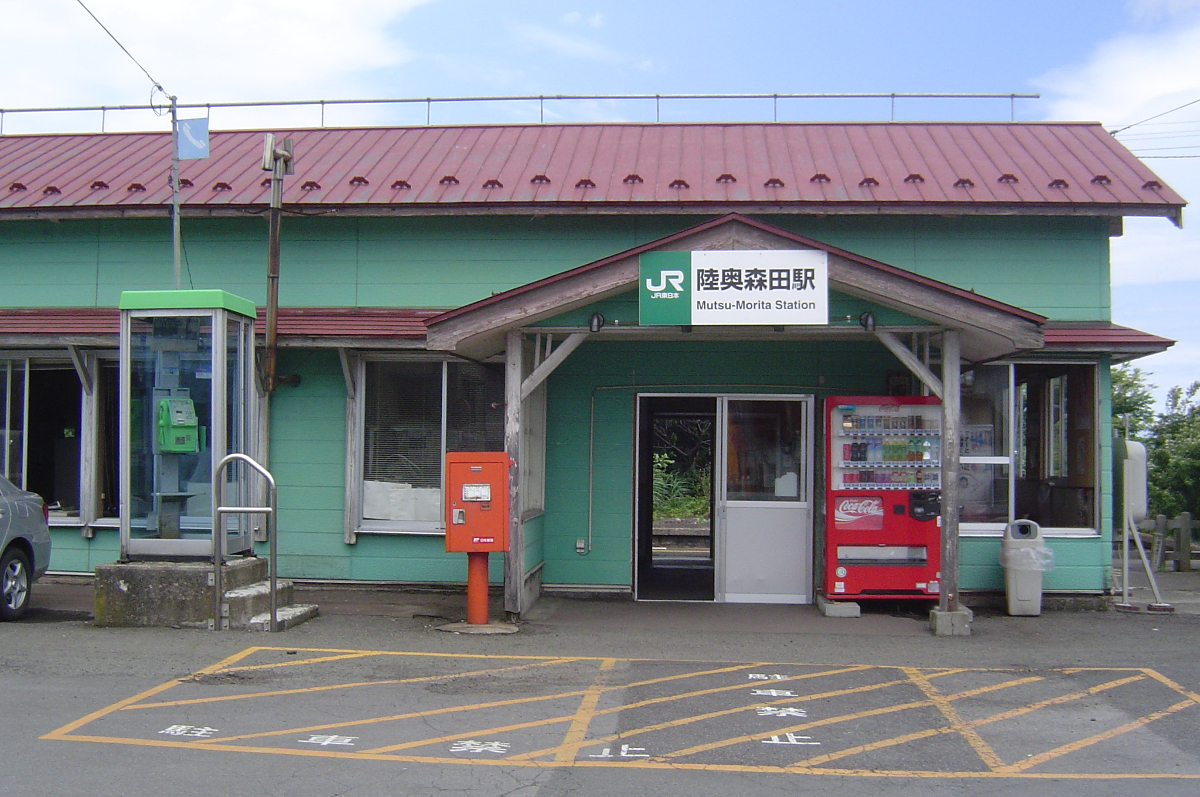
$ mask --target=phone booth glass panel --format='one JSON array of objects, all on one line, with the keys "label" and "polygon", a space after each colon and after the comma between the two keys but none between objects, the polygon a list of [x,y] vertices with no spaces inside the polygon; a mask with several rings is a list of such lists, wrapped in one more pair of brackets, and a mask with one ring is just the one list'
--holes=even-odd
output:
[{"label": "phone booth glass panel", "polygon": [[[121,298],[121,536],[122,558],[142,559],[212,557],[213,547],[213,469],[229,453],[248,453],[250,419],[255,417],[256,392],[253,388],[253,304],[220,291],[171,291],[163,292],[126,292]],[[226,519],[226,554],[236,554],[252,549],[250,518],[230,514]],[[237,462],[227,470],[226,502],[246,506],[245,467]]]}]

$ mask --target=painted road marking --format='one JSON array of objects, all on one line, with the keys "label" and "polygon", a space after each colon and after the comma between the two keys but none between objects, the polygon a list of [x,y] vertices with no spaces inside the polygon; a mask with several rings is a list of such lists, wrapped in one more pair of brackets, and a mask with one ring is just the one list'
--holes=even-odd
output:
[{"label": "painted road marking", "polygon": [[[698,769],[761,773],[938,778],[1200,779],[1200,763],[1185,764],[1182,771],[1158,772],[1161,762],[1200,761],[1200,747],[1180,758],[1177,745],[1192,745],[1200,696],[1154,670],[1133,668],[1069,668],[1034,672],[985,669],[755,663],[718,664],[609,658],[459,655],[382,651],[252,647],[187,677],[171,680],[74,721],[42,737],[51,740],[399,762],[544,768],[598,766]],[[1138,740],[1138,756],[1123,752],[1130,737]],[[379,706],[406,706],[406,712],[379,712]],[[1145,732],[1152,723],[1167,725],[1159,735]],[[337,722],[312,723],[312,719],[344,716]],[[437,717],[438,733],[429,734],[429,719]]]}]

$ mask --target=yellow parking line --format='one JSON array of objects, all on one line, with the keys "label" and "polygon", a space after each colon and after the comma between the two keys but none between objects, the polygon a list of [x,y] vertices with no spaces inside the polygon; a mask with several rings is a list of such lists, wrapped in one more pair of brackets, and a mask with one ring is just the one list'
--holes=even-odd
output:
[{"label": "yellow parking line", "polygon": [[[747,688],[748,683],[740,683],[736,685],[717,687],[638,701],[598,712],[602,714],[697,697],[713,694],[738,690]],[[769,682],[773,684],[786,683],[790,682],[871,669],[870,666],[862,665],[810,673]],[[615,688],[627,688],[644,685],[653,682],[645,682],[634,684],[630,684],[626,687],[611,687]],[[878,688],[875,684],[869,688]]]},{"label": "yellow parking line", "polygon": [[1147,675],[1190,699],[1195,703],[1200,704],[1200,694],[1187,689],[1169,678],[1156,671],[1150,669],[1146,669],[1142,671]]},{"label": "yellow parking line", "polygon": [[1017,717],[1051,706],[1061,704],[1096,694],[1114,688],[1142,680],[1144,676],[1137,675],[1099,684],[1080,691],[1050,698],[1003,712],[984,718],[973,720],[967,723],[968,726],[975,727]]},{"label": "yellow parking line", "polygon": [[131,710],[211,703],[265,697],[273,697],[287,695],[385,685],[441,681],[481,675],[488,675],[573,662],[576,659],[558,659],[515,665],[510,667],[482,669],[444,675],[426,676],[403,679],[396,679],[362,682],[341,683],[327,686],[298,688],[292,689],[188,699],[150,703],[140,703],[136,705],[126,706],[121,710]]},{"label": "yellow parking line", "polygon": [[358,652],[302,659],[291,659],[287,661],[255,665],[250,665],[226,669],[227,672],[241,672],[301,666],[360,658],[368,658],[382,655],[376,652]]},{"label": "yellow parking line", "polygon": [[[210,741],[206,740],[202,745],[215,747],[222,743],[235,740],[278,736],[296,733],[311,733],[319,731],[347,728],[448,714],[538,702],[582,695],[586,690],[578,690],[571,692],[559,693],[554,695],[512,699],[479,704],[474,704],[370,718],[279,730],[214,738]],[[571,717],[568,715],[550,720],[541,720],[542,724],[564,721]]]},{"label": "yellow parking line", "polygon": [[[1098,685],[1082,691],[1045,700],[1026,706],[967,722],[966,726],[973,728],[1015,717],[1046,707],[1071,701],[1142,679],[1142,676],[1134,676]],[[881,740],[797,762],[797,766],[809,766],[922,739],[958,731],[953,727],[941,727]],[[951,700],[958,700],[984,692],[1017,685],[1040,678],[1028,678],[1008,682],[990,687],[962,692],[947,696]]]},{"label": "yellow parking line", "polygon": [[1076,741],[1030,757],[1024,760],[1000,769],[1003,772],[1020,772],[1066,754],[1114,737],[1140,728],[1156,720],[1196,704],[1193,700],[1187,699],[1167,708],[1139,718],[1125,724],[1098,734]]},{"label": "yellow parking line", "polygon": [[[44,735],[39,738],[50,740],[62,740],[73,731],[95,720],[135,703],[140,700],[158,694],[179,684],[184,679],[174,679],[164,683],[87,715]],[[260,648],[252,647],[232,655],[209,667],[200,670],[198,674],[210,673],[243,659]]]},{"label": "yellow parking line", "polygon": [[[845,749],[835,752],[798,761],[795,765],[808,767],[859,754],[902,744],[934,736],[955,732],[955,729],[948,727],[940,727],[880,740],[874,742]],[[947,696],[948,700],[954,701],[1042,680],[1042,677],[1028,677],[952,694]],[[925,701],[917,705],[931,705],[929,701]],[[982,724],[979,720],[968,725]]]},{"label": "yellow parking line", "polygon": [[994,770],[1004,765],[1000,758],[973,728],[969,727],[962,719],[946,697],[935,688],[924,675],[914,668],[901,668],[917,686],[940,711],[953,729],[959,733],[976,752],[989,768]]},{"label": "yellow parking line", "polygon": [[691,755],[741,743],[761,741],[776,736],[861,719],[933,705],[928,699],[861,711],[850,714],[831,717],[755,734],[746,734],[714,742],[682,749],[663,755],[655,756],[655,760],[666,760]]},{"label": "yellow parking line", "polygon": [[[574,690],[555,694],[475,704],[382,717],[323,725],[214,738],[204,743],[213,745],[230,740],[250,738],[262,738],[293,733],[307,733],[316,731],[343,728],[429,716],[545,701],[584,695],[587,690]],[[646,685],[684,678],[756,666],[752,664],[729,668],[652,679],[628,685],[633,686]],[[541,720],[542,724],[553,724],[563,721],[563,717]],[[559,661],[579,661],[574,659],[545,661],[540,663],[550,664]],[[606,691],[624,688],[624,686],[606,687]],[[590,661],[598,661],[598,659],[586,659]],[[534,657],[519,657],[528,659]]]},{"label": "yellow parking line", "polygon": [[[891,681],[801,696],[680,718],[655,725],[623,731],[619,733],[580,741],[571,752],[576,753],[581,749],[631,737],[639,734],[688,724],[730,714],[741,712],[759,705],[784,705],[876,690],[892,686],[910,683],[908,679],[898,679]],[[745,688],[746,683],[676,696],[666,696],[628,704],[595,712],[599,715],[623,711],[632,708],[672,701],[678,698]],[[857,665],[853,667],[807,674],[771,683],[776,683],[868,669],[892,669],[867,665]],[[526,760],[560,752],[561,747],[538,750],[511,757],[506,760]],[[706,745],[707,750],[739,743],[745,740],[739,737]],[[935,677],[962,672],[962,669],[946,669],[928,676]],[[655,756],[660,760],[683,754],[678,752]]]},{"label": "yellow parking line", "polygon": [[[761,704],[740,706],[712,713],[681,718],[654,725],[624,731],[620,733],[586,741],[580,748],[628,738],[640,734],[672,727],[676,727],[719,716],[742,712]],[[894,681],[830,691],[763,703],[760,705],[788,705],[850,694],[858,694],[891,686],[908,683],[904,678]],[[697,747],[689,748],[655,756],[655,760],[665,760],[680,756],[741,743],[745,741],[747,737],[741,736],[710,743]],[[783,733],[793,729],[785,728],[774,733]],[[760,738],[766,738],[773,734],[763,734]]]},{"label": "yellow parking line", "polygon": [[1042,677],[1027,677],[956,693],[948,695],[948,699],[953,700],[959,700],[1009,688],[1020,686],[1039,681],[1044,680]]},{"label": "yellow parking line", "polygon": [[555,761],[569,761],[573,759],[573,755],[569,751],[571,745],[583,739],[586,734],[591,721],[595,714],[597,704],[604,690],[604,678],[612,670],[616,663],[615,659],[610,658],[604,660],[601,664],[596,682],[589,688],[581,700],[579,706],[563,739],[563,743],[555,757]]}]

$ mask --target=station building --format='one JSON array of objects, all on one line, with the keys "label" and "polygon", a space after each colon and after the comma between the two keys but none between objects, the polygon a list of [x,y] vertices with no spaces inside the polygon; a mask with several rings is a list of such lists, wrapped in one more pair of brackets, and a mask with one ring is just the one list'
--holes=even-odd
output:
[{"label": "station building", "polygon": [[[279,483],[279,569],[286,578],[451,585],[466,581],[465,558],[443,552],[444,453],[508,450],[515,460],[511,551],[492,560],[492,580],[505,585],[506,609],[520,614],[543,592],[614,593],[644,599],[809,603],[822,591],[828,467],[837,454],[823,421],[830,396],[924,396],[941,389],[961,410],[958,584],[965,592],[1003,590],[998,540],[1010,519],[1036,519],[1058,561],[1045,580],[1046,591],[1097,595],[1111,589],[1113,490],[1110,367],[1170,347],[1165,338],[1112,324],[1109,244],[1127,216],[1161,216],[1180,225],[1184,201],[1096,123],[734,123],[528,125],[294,130],[295,174],[285,179],[277,388],[263,393],[256,451]],[[11,480],[45,496],[52,506],[53,572],[87,572],[118,557],[118,300],[122,291],[173,289],[169,134],[0,135],[0,468]],[[182,163],[183,288],[220,289],[265,305],[268,175],[261,170],[262,132],[214,132],[210,158]],[[826,307],[817,319],[707,323],[704,316],[648,321],[645,291],[673,293],[673,269],[646,277],[646,263],[697,263],[714,253],[738,253],[741,260],[718,259],[692,299],[770,306],[803,279],[763,253],[808,253],[823,263]],[[653,498],[687,458],[707,482],[709,510],[673,525],[653,515]],[[211,475],[202,464],[187,476],[200,515]],[[939,387],[938,372],[962,375]]]}]

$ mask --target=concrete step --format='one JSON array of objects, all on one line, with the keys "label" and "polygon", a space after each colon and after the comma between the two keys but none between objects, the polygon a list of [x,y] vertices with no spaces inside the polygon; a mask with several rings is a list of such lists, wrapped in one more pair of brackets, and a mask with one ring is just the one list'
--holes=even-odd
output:
[{"label": "concrete step", "polygon": [[[246,628],[251,618],[268,611],[270,603],[269,580],[263,580],[225,591],[225,601],[228,606],[229,628]],[[276,599],[278,608],[292,604],[293,599],[293,585],[290,581],[279,579],[276,583]]]},{"label": "concrete step", "polygon": [[[278,607],[278,622],[279,630],[285,630],[300,624],[319,615],[318,606],[311,604],[295,604]],[[250,618],[246,627],[250,631],[270,631],[270,619],[269,610]]]}]

